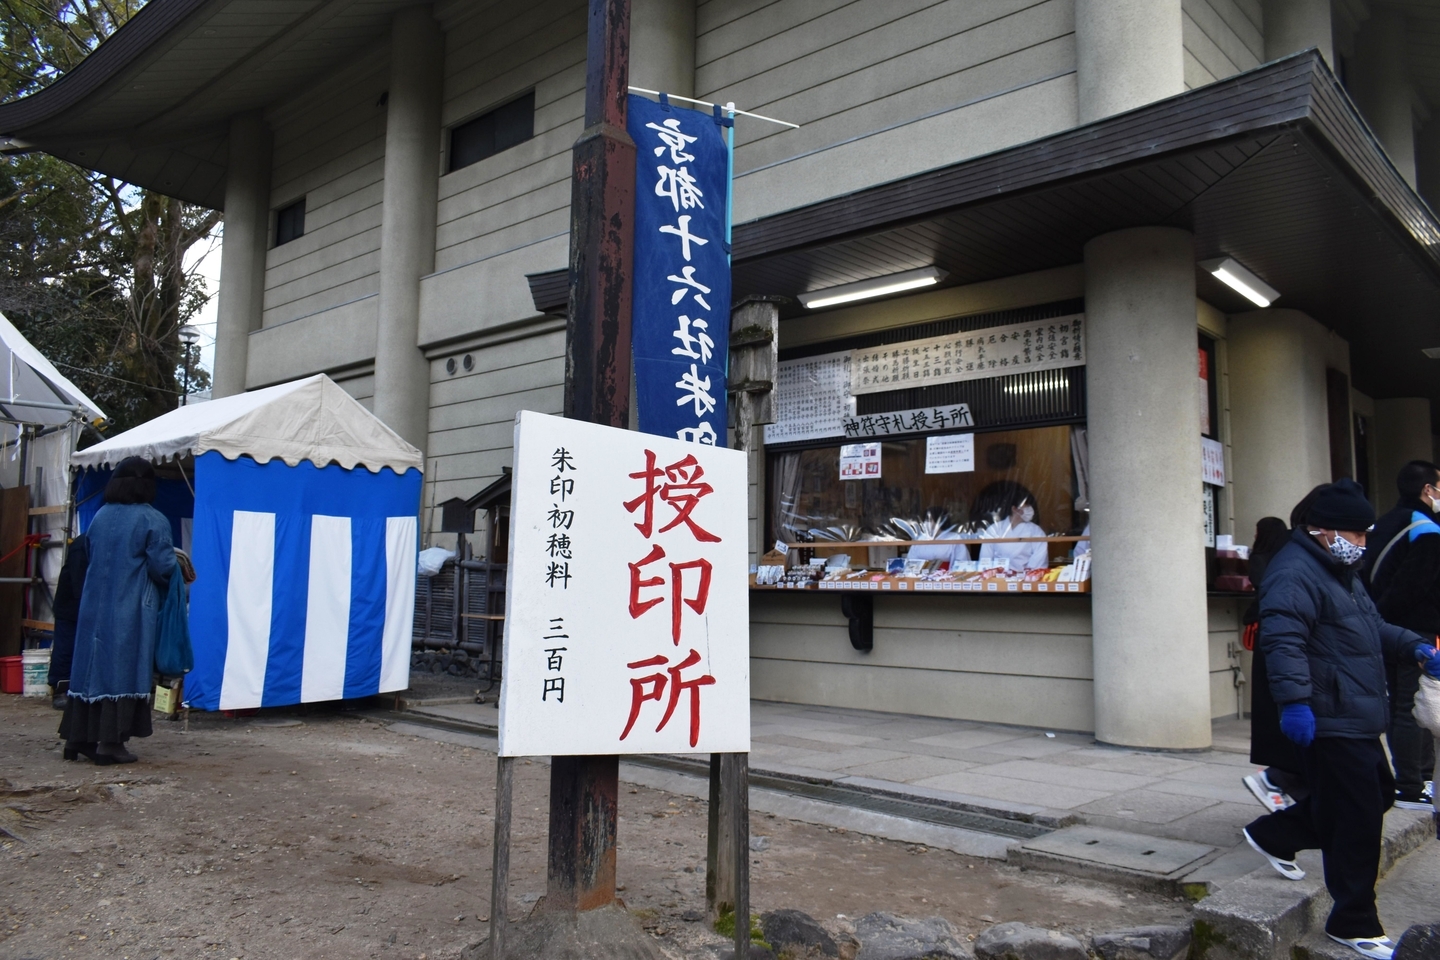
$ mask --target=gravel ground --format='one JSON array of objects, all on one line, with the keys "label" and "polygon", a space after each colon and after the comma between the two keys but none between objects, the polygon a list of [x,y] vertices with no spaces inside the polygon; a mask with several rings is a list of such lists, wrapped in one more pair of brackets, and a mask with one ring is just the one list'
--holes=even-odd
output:
[{"label": "gravel ground", "polygon": [[[487,934],[494,755],[480,748],[404,735],[350,714],[317,712],[256,718],[192,717],[188,734],[176,723],[157,722],[154,738],[132,742],[139,764],[107,767],[62,762],[49,702],[2,696],[0,711],[0,960],[204,958],[392,958],[452,960]],[[1163,898],[757,814],[751,835],[769,837],[769,847],[754,856],[751,896],[757,912],[782,906],[805,910],[838,932],[869,911],[945,917],[971,937],[994,922],[1016,919],[1077,933],[1184,920],[1186,906]],[[705,805],[688,798],[622,783],[618,872],[622,898],[672,957],[706,956],[719,938],[691,919],[703,910]],[[510,916],[522,917],[544,890],[547,766],[526,760],[517,767]]]}]

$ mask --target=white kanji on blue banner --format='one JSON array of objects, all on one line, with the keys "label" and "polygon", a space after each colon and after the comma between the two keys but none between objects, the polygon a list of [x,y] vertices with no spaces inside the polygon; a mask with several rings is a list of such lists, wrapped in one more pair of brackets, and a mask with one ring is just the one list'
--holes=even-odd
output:
[{"label": "white kanji on blue banner", "polygon": [[731,281],[726,234],[728,218],[728,150],[720,117],[633,95],[629,97],[628,131],[637,144],[632,341],[640,431],[719,447],[726,444],[726,382]]}]

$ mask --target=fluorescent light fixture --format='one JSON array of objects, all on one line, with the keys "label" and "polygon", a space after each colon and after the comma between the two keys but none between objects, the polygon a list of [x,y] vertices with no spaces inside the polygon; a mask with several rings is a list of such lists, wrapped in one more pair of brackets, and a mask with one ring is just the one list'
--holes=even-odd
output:
[{"label": "fluorescent light fixture", "polygon": [[1200,262],[1202,268],[1261,308],[1268,306],[1280,297],[1279,292],[1231,257],[1223,257]]},{"label": "fluorescent light fixture", "polygon": [[946,275],[944,271],[932,266],[887,276],[851,283],[812,292],[799,294],[798,299],[806,308],[813,309],[865,299],[873,298],[936,284]]}]

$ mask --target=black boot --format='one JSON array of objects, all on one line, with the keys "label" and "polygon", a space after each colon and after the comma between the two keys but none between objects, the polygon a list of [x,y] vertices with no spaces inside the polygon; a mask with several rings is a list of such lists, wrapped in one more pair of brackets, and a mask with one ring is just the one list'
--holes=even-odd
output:
[{"label": "black boot", "polygon": [[123,764],[136,762],[138,757],[128,751],[123,743],[107,742],[102,742],[97,745],[93,759],[97,764],[110,763],[116,763]]},{"label": "black boot", "polygon": [[63,756],[65,761],[75,761],[82,757],[88,759],[97,765],[110,765],[117,762],[114,757],[97,753],[96,744],[92,743],[74,744],[68,744],[64,747]]},{"label": "black boot", "polygon": [[54,709],[64,711],[67,701],[68,681],[61,681],[52,688],[53,692],[52,705]]}]

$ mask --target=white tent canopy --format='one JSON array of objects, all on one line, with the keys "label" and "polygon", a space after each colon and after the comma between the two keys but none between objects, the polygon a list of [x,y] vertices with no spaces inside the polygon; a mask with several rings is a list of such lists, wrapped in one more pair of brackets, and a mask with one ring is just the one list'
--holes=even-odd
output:
[{"label": "white tent canopy", "polygon": [[72,463],[79,468],[113,466],[128,457],[139,456],[156,463],[217,450],[229,461],[245,455],[263,463],[278,457],[292,467],[305,459],[321,467],[333,462],[349,470],[360,464],[375,473],[387,465],[400,474],[410,468],[423,469],[422,455],[323,373],[312,377],[204,403],[179,408],[73,455]]},{"label": "white tent canopy", "polygon": [[4,316],[0,313],[0,358],[5,366],[0,371],[0,416],[9,421],[48,425],[64,424],[75,411],[91,420],[104,418],[104,414],[97,405],[56,369]]}]

